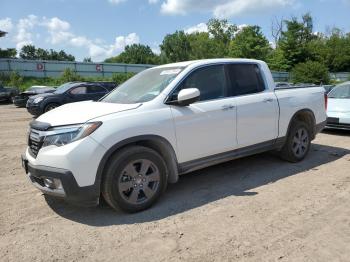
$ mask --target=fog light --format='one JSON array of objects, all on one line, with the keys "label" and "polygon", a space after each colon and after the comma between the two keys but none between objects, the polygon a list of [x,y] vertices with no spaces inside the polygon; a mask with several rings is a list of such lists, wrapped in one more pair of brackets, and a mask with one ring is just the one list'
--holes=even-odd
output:
[{"label": "fog light", "polygon": [[47,187],[52,189],[55,188],[54,182],[53,179],[49,178],[44,178],[43,181],[44,181],[44,185]]},{"label": "fog light", "polygon": [[43,180],[45,187],[52,189],[57,189],[61,190],[63,189],[62,184],[60,180],[61,179],[51,178],[44,178]]}]

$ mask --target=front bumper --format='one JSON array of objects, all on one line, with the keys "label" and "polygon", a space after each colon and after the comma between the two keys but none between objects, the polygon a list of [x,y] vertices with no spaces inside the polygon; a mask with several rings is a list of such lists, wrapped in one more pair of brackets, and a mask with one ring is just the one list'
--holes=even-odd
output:
[{"label": "front bumper", "polygon": [[[22,165],[25,170],[28,177],[34,186],[41,190],[44,194],[62,198],[66,200],[75,204],[86,206],[96,206],[99,202],[99,197],[100,193],[99,186],[96,184],[80,187],[71,171],[64,169],[50,167],[44,166],[35,166],[30,164],[27,159],[26,156],[22,155]],[[48,178],[51,179],[56,179],[60,181],[62,187],[56,188],[51,188],[45,185],[44,180]]]},{"label": "front bumper", "polygon": [[27,103],[26,107],[28,112],[33,115],[36,116],[38,116],[42,114],[42,108],[38,105],[32,105]]}]

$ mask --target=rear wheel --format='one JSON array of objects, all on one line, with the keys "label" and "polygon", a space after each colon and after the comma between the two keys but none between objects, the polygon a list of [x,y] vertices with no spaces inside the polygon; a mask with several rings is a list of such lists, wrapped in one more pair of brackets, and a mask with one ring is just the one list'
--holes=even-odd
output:
[{"label": "rear wheel", "polygon": [[148,208],[154,204],[166,187],[167,183],[167,168],[165,163],[161,156],[155,151],[149,148],[138,146],[134,146],[123,149],[114,156],[112,158],[105,174],[102,186],[102,194],[108,204],[115,209],[122,209],[129,212],[137,212]]},{"label": "rear wheel", "polygon": [[45,106],[44,111],[45,112],[51,111],[52,110],[58,107],[59,105],[55,103],[49,103],[49,104]]},{"label": "rear wheel", "polygon": [[295,121],[292,125],[289,132],[286,142],[281,151],[281,157],[286,160],[292,162],[298,162],[304,159],[309,151],[311,142],[311,134],[309,126],[303,122],[299,121]]}]

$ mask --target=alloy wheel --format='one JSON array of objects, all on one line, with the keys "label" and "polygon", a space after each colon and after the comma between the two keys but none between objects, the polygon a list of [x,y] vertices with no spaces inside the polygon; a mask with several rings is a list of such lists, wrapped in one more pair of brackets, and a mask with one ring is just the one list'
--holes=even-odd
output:
[{"label": "alloy wheel", "polygon": [[141,159],[139,160],[133,161],[127,164],[123,170],[118,183],[118,189],[120,194],[124,200],[131,204],[141,204],[147,201],[153,197],[156,193],[160,183],[160,175],[159,171],[157,167],[152,161],[145,159]]},{"label": "alloy wheel", "polygon": [[293,138],[292,145],[292,150],[295,156],[299,158],[303,157],[307,151],[308,149],[309,142],[309,138],[308,131],[303,127],[298,129]]}]

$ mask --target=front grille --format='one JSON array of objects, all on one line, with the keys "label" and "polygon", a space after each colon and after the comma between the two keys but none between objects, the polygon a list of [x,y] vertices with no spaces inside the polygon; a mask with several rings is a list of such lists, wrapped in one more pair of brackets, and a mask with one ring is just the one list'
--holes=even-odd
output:
[{"label": "front grille", "polygon": [[29,135],[28,143],[29,149],[30,152],[33,157],[36,157],[43,144],[43,139],[44,138],[40,137],[39,131],[35,130],[36,129],[31,129]]}]

